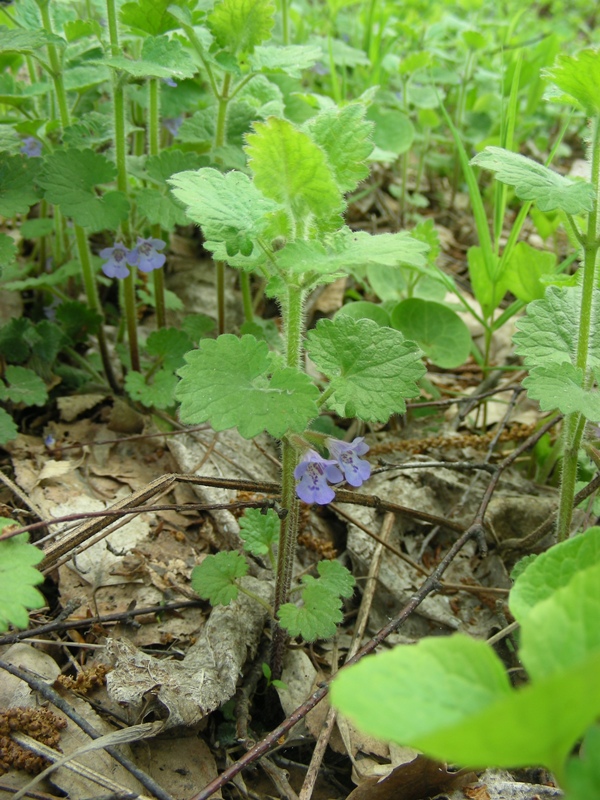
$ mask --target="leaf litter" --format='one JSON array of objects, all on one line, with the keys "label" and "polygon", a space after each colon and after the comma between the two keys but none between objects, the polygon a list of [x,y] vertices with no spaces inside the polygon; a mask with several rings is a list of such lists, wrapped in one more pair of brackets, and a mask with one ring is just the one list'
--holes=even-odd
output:
[{"label": "leaf litter", "polygon": [[[83,636],[72,628],[65,643],[96,646],[88,656],[67,659],[75,672],[84,672],[98,663],[109,663],[107,686],[91,694],[104,713],[128,727],[147,719],[160,719],[169,734],[128,746],[134,760],[177,798],[189,798],[223,769],[222,756],[228,722],[221,708],[239,694],[241,677],[251,672],[253,657],[263,658],[266,616],[241,595],[232,606],[210,611],[204,604],[118,621],[96,623],[94,619],[190,599],[189,574],[207,551],[240,547],[238,511],[223,509],[200,513],[182,508],[185,503],[224,504],[233,499],[230,489],[176,483],[163,501],[174,501],[180,508],[146,512],[110,524],[114,531],[52,572],[58,588],[58,606],[69,610],[69,620],[92,621]],[[101,394],[61,402],[61,421],[51,423],[57,448],[50,453],[39,438],[21,436],[8,446],[17,483],[42,519],[101,510],[169,473],[199,474],[217,479],[277,481],[277,455],[266,436],[257,437],[258,447],[229,430],[215,434],[211,429],[144,441],[126,436],[143,431],[143,416],[119,421],[118,401],[112,407]],[[497,595],[477,588],[506,589],[509,584],[504,560],[496,555],[482,557],[473,544],[457,557],[443,579],[456,588],[429,597],[388,642],[417,641],[421,636],[461,630],[483,638],[505,627]],[[416,568],[390,551],[383,556],[366,639],[383,626],[412,595],[447,547],[449,535],[439,533],[428,544],[431,526],[398,514],[389,544],[423,569]],[[359,786],[353,798],[373,798],[377,791],[407,791],[414,780],[414,800],[433,790],[432,775],[440,776],[440,767],[407,753],[399,763],[390,750],[342,724],[343,735],[335,728],[330,744],[335,752],[349,752],[363,771],[352,773]],[[295,571],[300,574],[314,565],[318,548],[333,548],[350,560],[356,578],[365,577],[375,544],[364,528],[377,533],[381,513],[370,508],[338,504],[354,520],[324,512],[306,514],[304,536],[322,544],[297,553]],[[374,475],[367,492],[390,502],[444,516],[463,500],[471,474],[423,466],[391,479],[385,472]],[[553,510],[554,492],[525,483],[520,476],[507,478],[493,499],[488,515],[490,543],[524,535]],[[289,714],[320,685],[349,643],[343,629],[336,640],[290,652],[290,660],[301,658],[304,665],[284,690],[277,689],[284,712]],[[202,285],[186,276],[197,264],[183,248],[172,287],[194,295],[185,301],[191,310],[211,313],[212,276]],[[450,442],[425,446],[427,458],[480,459],[483,451],[460,433]],[[534,789],[491,771],[480,780],[492,797],[512,796],[530,798]],[[290,734],[304,742],[320,736],[327,709],[322,702]],[[256,592],[269,601],[272,587],[264,563],[256,562],[247,578]],[[330,314],[342,302],[343,284],[326,288],[315,307]],[[468,525],[480,499],[483,481],[453,519]],[[456,773],[441,774],[440,788],[453,800],[467,796],[462,789],[450,790]],[[381,434],[375,424],[368,440],[373,449],[399,440],[396,434]],[[65,662],[60,636],[47,646],[51,662]],[[400,438],[428,441],[428,434],[418,425]],[[269,717],[269,705],[257,694],[253,715]],[[75,797],[91,796],[99,789],[89,782],[85,788],[67,789]],[[63,767],[45,783],[49,793],[68,784],[58,783]],[[226,297],[233,316],[240,307],[232,292]],[[326,784],[314,796],[332,796],[337,790]],[[67,526],[56,524],[47,527],[55,534]],[[441,372],[434,377],[443,385],[448,379]],[[507,406],[498,404],[494,422]],[[520,421],[531,423],[530,409]],[[89,704],[80,697],[78,709]],[[501,356],[510,353],[507,341]]]}]

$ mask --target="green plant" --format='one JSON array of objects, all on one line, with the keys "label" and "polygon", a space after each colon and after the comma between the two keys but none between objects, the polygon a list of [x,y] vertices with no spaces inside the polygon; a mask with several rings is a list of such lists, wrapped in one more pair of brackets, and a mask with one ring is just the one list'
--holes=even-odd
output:
[{"label": "green plant", "polygon": [[[29,621],[27,609],[41,608],[45,603],[44,596],[34,587],[43,582],[44,576],[34,567],[43,559],[43,553],[33,545],[28,543],[28,535],[22,534],[4,540],[0,539],[0,631],[6,631],[10,625],[26,628]],[[10,532],[10,527],[16,526],[13,520],[1,517],[0,522],[0,534]]]},{"label": "green plant", "polygon": [[[352,232],[342,224],[343,192],[352,190],[367,173],[366,159],[372,147],[363,103],[322,111],[301,128],[276,117],[255,124],[246,146],[252,178],[238,170],[223,174],[209,167],[171,177],[174,195],[186,206],[188,215],[202,226],[207,248],[219,259],[245,271],[254,271],[266,281],[266,291],[278,301],[283,319],[285,350],[283,356],[269,350],[266,343],[246,334],[240,338],[227,334],[201,342],[198,350],[187,353],[176,392],[182,421],[197,424],[208,420],[215,430],[235,427],[247,439],[265,430],[282,442],[282,519],[277,558],[274,614],[291,631],[311,638],[332,633],[327,612],[320,627],[306,609],[324,609],[331,599],[309,581],[303,591],[305,610],[296,615],[286,609],[291,584],[293,559],[298,527],[298,495],[309,502],[328,503],[335,493],[326,485],[346,479],[357,487],[366,476],[354,459],[362,452],[360,439],[344,447],[307,427],[327,407],[341,416],[382,421],[405,408],[405,398],[418,393],[416,382],[424,373],[420,350],[398,331],[379,327],[374,321],[343,316],[321,320],[304,338],[303,305],[308,292],[359,266],[410,263],[423,267],[427,245],[403,233],[374,236]],[[328,381],[322,392],[304,370],[304,347]],[[277,678],[281,657],[282,629],[276,628],[274,673]],[[241,567],[231,554],[219,554],[233,563],[232,582]],[[330,449],[331,459],[324,459],[313,447]]]},{"label": "green plant", "polygon": [[535,202],[542,211],[560,210],[564,215],[575,240],[581,248],[583,265],[573,285],[549,286],[543,299],[529,303],[526,317],[518,324],[519,332],[515,337],[517,352],[523,356],[530,373],[524,383],[530,396],[539,401],[543,411],[559,410],[566,415],[563,425],[563,458],[558,526],[559,541],[566,539],[570,531],[579,452],[587,420],[597,423],[600,419],[600,404],[597,393],[593,391],[594,381],[599,379],[598,314],[597,264],[600,247],[600,107],[594,81],[600,78],[600,54],[595,50],[584,50],[576,56],[561,56],[547,74],[557,88],[561,100],[575,104],[584,110],[590,121],[591,133],[589,151],[590,181],[573,181],[520,155],[498,148],[487,147],[472,162],[493,171],[498,181],[513,187],[517,196],[528,203]]},{"label": "green plant", "polygon": [[[358,664],[342,671],[333,681],[331,695],[333,705],[353,719],[360,728],[380,738],[416,747],[435,758],[473,767],[509,767],[544,765],[553,771],[562,787],[570,791],[570,783],[585,782],[590,767],[585,760],[578,766],[568,759],[570,752],[600,713],[600,689],[597,678],[600,661],[600,629],[597,623],[600,600],[600,528],[590,528],[585,534],[557,545],[536,558],[525,560],[509,596],[509,607],[521,628],[519,657],[528,674],[530,682],[513,689],[502,663],[489,644],[461,635],[424,639],[414,646],[402,645],[386,653],[365,658]],[[592,728],[589,739],[597,765],[597,735]]]}]

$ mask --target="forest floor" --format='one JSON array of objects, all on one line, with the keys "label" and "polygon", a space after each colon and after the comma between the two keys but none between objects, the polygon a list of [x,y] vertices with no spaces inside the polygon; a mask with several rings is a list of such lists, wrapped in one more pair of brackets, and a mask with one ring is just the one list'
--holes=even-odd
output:
[{"label": "forest floor", "polygon": [[[551,540],[556,488],[533,482],[542,416],[521,390],[521,370],[483,372],[472,359],[457,370],[431,368],[427,376],[432,393],[411,404],[406,415],[379,426],[352,425],[348,435],[366,436],[374,476],[359,490],[325,507],[304,506],[295,573],[307,572],[319,559],[337,557],[353,571],[358,586],[336,638],[310,645],[292,642],[282,678],[285,688],[268,686],[261,666],[269,659],[269,626],[264,614],[245,599],[213,610],[190,589],[190,572],[207,553],[239,547],[238,519],[244,506],[275,496],[279,465],[276,446],[265,435],[248,442],[232,432],[214,433],[207,425],[160,433],[149,416],[122,399],[99,393],[64,397],[31,416],[29,429],[0,451],[0,511],[24,526],[39,522],[31,538],[44,549],[46,608],[32,613],[29,630],[0,636],[0,659],[15,668],[0,673],[0,708],[27,707],[19,728],[69,753],[90,743],[89,728],[111,739],[126,757],[123,765],[101,748],[77,758],[93,775],[61,766],[30,789],[32,797],[193,797],[269,734],[273,742],[267,754],[215,791],[217,797],[346,798],[367,800],[446,798],[550,798],[560,794],[544,772],[466,774],[432,763],[412,750],[385,745],[361,734],[346,721],[328,716],[325,683],[353,652],[395,621],[382,647],[460,631],[494,642],[516,685],[522,678],[506,603],[512,567],[521,556],[544,549]],[[190,230],[173,238],[167,286],[181,297],[188,312],[213,313],[214,295],[211,264],[199,256],[200,243]],[[433,216],[443,249],[439,262],[469,292],[464,256],[474,237],[466,197],[457,196],[451,212],[441,209]],[[6,736],[6,716],[0,715],[0,799],[28,783],[40,762]],[[349,212],[349,224],[374,232],[398,229],[398,203],[381,187]],[[308,325],[342,306],[346,278],[310,299]],[[493,340],[492,364],[518,367],[512,351],[510,324]],[[240,323],[240,302],[233,271],[228,276],[228,325]],[[271,593],[272,575],[258,560],[250,570],[260,592]],[[449,560],[450,549],[460,539],[465,545]],[[9,314],[8,299],[0,295],[0,312]],[[283,722],[300,707],[293,725]],[[480,332],[466,319],[476,341]],[[107,507],[122,513],[106,517]],[[141,325],[153,330],[149,317]]]}]

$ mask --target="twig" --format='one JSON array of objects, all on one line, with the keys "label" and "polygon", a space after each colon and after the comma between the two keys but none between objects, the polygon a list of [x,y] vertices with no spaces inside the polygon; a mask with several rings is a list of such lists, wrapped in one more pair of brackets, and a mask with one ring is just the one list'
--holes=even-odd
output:
[{"label": "twig", "polygon": [[[381,530],[381,537],[377,537],[377,542],[370,565],[351,644],[347,655],[346,662],[358,651],[367,626],[371,607],[375,592],[385,545],[393,528],[395,517],[392,513],[387,513],[384,518]],[[299,796],[299,800],[310,800],[312,795],[321,765],[336,719],[337,713],[334,708],[330,708],[316,743],[306,775]],[[337,668],[335,661],[332,666],[334,674]]]},{"label": "twig", "polygon": [[136,741],[157,734],[162,728],[164,724],[155,722],[138,725],[128,728],[113,731],[94,740],[66,755],[53,749],[33,738],[18,732],[11,733],[11,737],[20,745],[53,762],[49,766],[30,780],[28,784],[16,793],[14,800],[19,800],[32,788],[58,768],[64,766],[81,776],[115,793],[127,792],[126,788],[100,773],[75,759],[97,749],[104,749],[111,744],[119,744],[132,741]]},{"label": "twig", "polygon": [[32,629],[16,632],[0,637],[0,646],[13,644],[18,641],[34,636],[36,637],[55,632],[62,632],[67,630],[84,629],[96,624],[102,624],[110,622],[124,622],[136,616],[142,616],[150,614],[158,614],[185,608],[205,608],[206,602],[198,600],[180,601],[162,605],[158,605],[142,608],[132,608],[122,612],[74,620],[68,620],[59,619],[45,625]]},{"label": "twig", "polygon": [[[512,549],[529,549],[535,545],[554,530],[557,511],[555,510],[541,525],[525,537],[507,539],[500,543],[500,549],[504,551]],[[575,495],[574,500],[574,509],[576,507],[600,488],[600,472],[598,472],[588,484]]]},{"label": "twig", "polygon": [[[206,800],[215,792],[219,790],[241,771],[268,752],[278,741],[284,735],[325,697],[328,691],[329,681],[325,681],[305,702],[260,742],[194,796],[191,800]],[[362,657],[371,653],[392,633],[398,629],[431,592],[438,588],[440,579],[452,561],[468,541],[479,534],[479,528],[472,526],[465,531],[450,549],[431,576],[427,578],[419,589],[399,613],[366,644],[360,650],[345,666],[357,663]]]},{"label": "twig", "polygon": [[[32,675],[29,671],[15,666],[0,659],[0,668],[22,680],[34,690],[64,713],[92,739],[98,739],[101,735],[89,722],[77,712],[49,685]],[[173,800],[170,794],[161,787],[149,776],[135,765],[130,759],[125,756],[116,748],[111,746],[106,748],[107,752],[135,777],[152,795],[160,800]]]},{"label": "twig", "polygon": [[[33,800],[57,800],[56,795],[49,795],[45,793],[33,791],[28,791],[26,794],[27,797],[33,798]],[[6,795],[15,794],[18,790],[18,788],[0,782],[0,793],[5,793]],[[137,793],[133,793],[131,800],[137,798]],[[129,798],[123,798],[123,800],[130,800]],[[96,798],[95,800],[100,800],[100,798]]]}]

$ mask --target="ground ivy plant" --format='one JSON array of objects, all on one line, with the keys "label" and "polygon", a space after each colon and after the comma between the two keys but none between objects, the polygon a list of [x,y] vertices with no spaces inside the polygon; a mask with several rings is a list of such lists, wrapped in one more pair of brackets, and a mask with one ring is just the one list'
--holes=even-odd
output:
[{"label": "ground ivy plant", "polygon": [[523,382],[530,396],[539,402],[543,411],[558,410],[566,416],[563,425],[563,462],[558,523],[559,540],[566,539],[570,531],[577,474],[578,456],[587,420],[596,423],[600,420],[600,397],[593,384],[600,379],[600,310],[597,271],[600,246],[600,103],[596,84],[600,77],[600,51],[584,50],[575,56],[559,56],[553,67],[546,72],[560,101],[569,103],[583,109],[589,119],[590,137],[588,152],[590,180],[573,180],[523,156],[498,147],[487,147],[471,162],[494,172],[497,180],[514,188],[515,195],[522,200],[535,202],[542,211],[558,210],[563,214],[574,240],[582,252],[582,267],[574,279],[547,288],[544,297],[529,304],[526,317],[518,322],[519,331],[514,339],[517,351],[529,369],[529,375]]},{"label": "ground ivy plant", "polygon": [[[520,626],[520,659],[530,680],[514,689],[503,664],[490,645],[462,634],[422,639],[417,645],[401,645],[341,671],[331,686],[332,704],[355,721],[359,728],[382,739],[416,747],[431,757],[475,768],[543,765],[552,771],[571,800],[597,797],[600,790],[600,746],[598,730],[594,725],[600,713],[600,686],[597,679],[600,662],[600,628],[597,623],[600,606],[600,528],[594,527],[538,556],[528,557],[514,569],[518,574],[509,597],[509,608]],[[588,730],[581,758],[569,757],[575,745]]]},{"label": "ground ivy plant", "polygon": [[[308,292],[349,272],[354,266],[414,264],[423,267],[427,245],[404,233],[374,235],[353,232],[343,224],[344,193],[353,190],[368,173],[366,159],[371,151],[371,124],[365,120],[365,105],[359,102],[321,111],[301,127],[276,116],[254,124],[245,144],[249,173],[233,170],[225,174],[209,167],[180,173],[170,179],[175,197],[185,205],[189,217],[201,225],[207,247],[217,259],[246,272],[254,272],[265,281],[267,293],[279,303],[283,324],[284,354],[271,351],[266,342],[247,334],[240,337],[228,334],[200,342],[199,348],[187,354],[176,391],[182,421],[194,424],[209,422],[216,431],[234,427],[247,439],[265,431],[281,442],[281,502],[283,519],[278,533],[274,614],[278,622],[275,632],[275,653],[285,638],[281,626],[308,639],[331,635],[332,625],[339,620],[339,598],[349,592],[351,583],[326,567],[318,579],[305,581],[302,591],[304,606],[293,611],[288,604],[298,526],[299,499],[324,504],[335,496],[331,486],[344,480],[357,487],[370,475],[369,464],[359,457],[368,450],[361,438],[346,444],[309,429],[321,409],[368,422],[382,422],[405,409],[405,399],[419,393],[416,383],[425,373],[420,349],[399,331],[381,327],[371,320],[342,316],[321,320],[305,335],[303,309]],[[210,599],[228,601],[235,596],[244,567],[237,555],[224,553],[201,565],[195,583]],[[273,543],[275,521],[271,514],[260,520],[265,537],[259,546],[269,553]],[[320,381],[309,377],[304,368],[305,349],[323,377]],[[254,537],[250,536],[245,546],[252,551]]]}]

